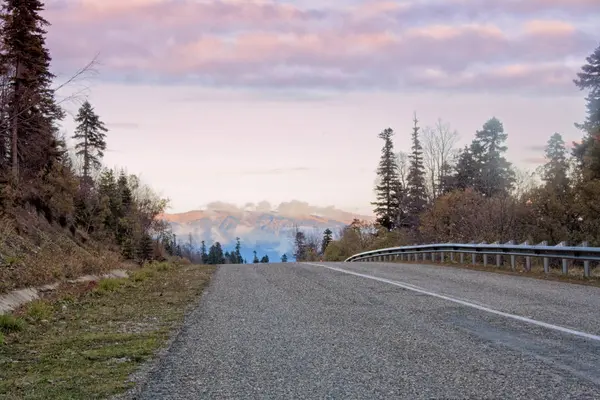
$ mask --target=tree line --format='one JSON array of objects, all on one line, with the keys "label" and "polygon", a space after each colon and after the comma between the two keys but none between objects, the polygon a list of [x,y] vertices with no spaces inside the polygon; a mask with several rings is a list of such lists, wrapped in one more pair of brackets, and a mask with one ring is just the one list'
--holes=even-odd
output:
[{"label": "tree line", "polygon": [[[17,215],[23,214],[22,210],[34,211],[52,224],[58,224],[79,243],[101,243],[108,249],[120,252],[124,258],[142,262],[172,253],[164,239],[168,234],[168,226],[157,218],[166,208],[168,201],[155,193],[136,176],[121,170],[110,170],[101,165],[107,147],[106,136],[108,129],[89,101],[73,96],[59,100],[56,91],[82,77],[93,66],[93,62],[83,68],[57,88],[52,86],[56,78],[50,71],[51,55],[46,45],[46,30],[50,23],[41,16],[44,6],[41,0],[5,0],[1,5],[0,45],[0,215],[15,220]],[[66,134],[60,132],[62,123],[67,117],[63,102],[80,100],[80,107],[74,119],[77,126],[70,136],[74,143],[73,149],[67,146]],[[26,226],[17,226],[17,232],[26,232]]]},{"label": "tree line", "polygon": [[410,133],[412,145],[409,152],[395,153],[393,139],[395,132],[389,127],[378,134],[383,144],[377,172],[376,199],[373,203],[376,223],[355,220],[339,232],[339,239],[331,243],[324,254],[328,260],[342,260],[357,252],[390,246],[438,242],[520,242],[557,244],[562,243],[600,245],[600,165],[600,46],[589,55],[573,83],[581,90],[586,92],[586,121],[574,125],[583,131],[583,138],[569,150],[561,134],[557,132],[549,134],[544,153],[545,163],[532,173],[523,172],[513,166],[506,158],[508,136],[500,119],[492,117],[477,130],[470,144],[457,150],[458,133],[440,119],[435,126],[422,129],[415,113]]}]

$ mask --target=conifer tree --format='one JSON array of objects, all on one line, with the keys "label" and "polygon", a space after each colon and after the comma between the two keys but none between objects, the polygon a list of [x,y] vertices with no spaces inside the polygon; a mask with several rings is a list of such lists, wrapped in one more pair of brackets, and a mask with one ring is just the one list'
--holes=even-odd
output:
[{"label": "conifer tree", "polygon": [[259,260],[257,256],[257,252],[255,251],[253,251],[254,255],[253,262],[254,264],[259,263]]},{"label": "conifer tree", "polygon": [[8,117],[10,164],[13,177],[17,181],[20,174],[35,176],[41,171],[49,171],[54,163],[59,161],[62,157],[59,140],[57,140],[57,122],[64,117],[64,112],[57,104],[51,87],[54,76],[50,71],[51,58],[45,43],[46,28],[49,24],[41,15],[44,8],[43,2],[39,0],[4,0],[2,7],[2,23],[0,29],[0,36],[2,51],[0,55],[0,65],[7,69],[9,84],[7,95],[9,99],[5,113]]},{"label": "conifer tree", "polygon": [[224,264],[225,260],[222,248],[220,242],[216,242],[210,247],[208,255],[208,260],[207,264],[215,265],[220,264]]},{"label": "conifer tree", "polygon": [[475,178],[475,189],[487,196],[492,196],[503,193],[505,194],[509,192],[515,180],[514,172],[510,164],[503,155],[507,149],[505,142],[507,137],[502,124],[497,118],[493,117],[484,124],[482,130],[477,131],[471,149],[471,153],[474,158],[478,174]]},{"label": "conifer tree", "polygon": [[207,248],[204,240],[202,241],[201,242],[201,259],[202,264],[208,264],[208,257]]},{"label": "conifer tree", "polygon": [[266,255],[262,257],[260,261],[262,263],[269,263],[269,259],[268,255]]},{"label": "conifer tree", "polygon": [[566,156],[566,151],[565,144],[562,137],[559,133],[555,133],[550,138],[546,147],[545,156],[547,161],[543,168],[543,172],[542,177],[547,186],[551,187],[555,190],[563,192],[569,187],[568,168],[568,162]]},{"label": "conifer tree", "polygon": [[459,154],[457,164],[455,168],[456,172],[455,177],[455,182],[456,188],[461,189],[473,188],[475,186],[475,182],[479,174],[479,167],[473,155],[473,145],[469,146],[465,146]]},{"label": "conifer tree", "polygon": [[378,135],[384,142],[384,144],[377,172],[379,182],[375,187],[377,201],[372,203],[375,207],[374,212],[377,217],[377,222],[382,226],[389,230],[394,229],[397,225],[400,209],[400,197],[398,192],[401,188],[400,180],[398,174],[398,168],[392,140],[394,133],[391,128],[387,128]]},{"label": "conifer tree", "polygon": [[579,78],[573,81],[580,90],[588,90],[586,101],[587,116],[585,122],[576,126],[585,132],[581,145],[576,143],[573,153],[579,162],[580,167],[583,171],[586,179],[591,180],[600,179],[600,44],[592,54],[586,58],[586,64],[582,66],[581,70],[577,75]]},{"label": "conifer tree", "polygon": [[323,237],[321,249],[321,254],[324,254],[327,247],[332,241],[333,240],[332,236],[333,232],[328,228],[324,231],[323,236]]},{"label": "conifer tree", "polygon": [[241,264],[243,261],[241,253],[241,247],[240,238],[238,237],[236,237],[236,243],[234,252],[232,255],[233,259],[234,259],[233,263],[237,264]]},{"label": "conifer tree", "polygon": [[76,154],[83,159],[83,173],[82,180],[85,185],[89,185],[91,181],[90,175],[93,169],[101,168],[101,160],[106,149],[105,133],[108,131],[104,124],[100,119],[89,102],[85,101],[80,108],[75,119],[77,126],[73,137],[76,141],[75,146]]},{"label": "conifer tree", "polygon": [[411,153],[409,155],[409,170],[407,180],[407,196],[406,200],[407,212],[409,216],[410,226],[415,228],[418,224],[419,216],[424,210],[427,203],[427,196],[425,180],[425,170],[423,160],[423,152],[419,137],[419,129],[417,117],[415,113],[413,120],[414,124],[413,128]]},{"label": "conifer tree", "polygon": [[287,263],[288,259],[287,254],[283,254],[283,256],[281,258],[281,262],[283,263]]}]

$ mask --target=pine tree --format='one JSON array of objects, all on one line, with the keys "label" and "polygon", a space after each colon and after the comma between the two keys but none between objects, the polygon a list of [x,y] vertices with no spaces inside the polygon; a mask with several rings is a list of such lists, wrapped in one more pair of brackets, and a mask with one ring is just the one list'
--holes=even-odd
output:
[{"label": "pine tree", "polygon": [[234,257],[234,263],[237,264],[241,264],[243,261],[241,253],[241,247],[240,238],[238,237],[236,237],[236,241],[235,250],[232,256]]},{"label": "pine tree", "polygon": [[76,154],[83,159],[83,174],[82,179],[85,185],[89,186],[91,179],[90,175],[93,169],[101,168],[101,160],[106,149],[105,134],[108,130],[98,116],[89,102],[85,101],[80,108],[75,119],[77,126],[73,137],[76,141],[75,146]]},{"label": "pine tree", "polygon": [[296,233],[294,243],[294,250],[295,248],[294,257],[295,257],[297,261],[302,261],[306,259],[307,247],[305,234],[301,231],[298,230]]},{"label": "pine tree", "polygon": [[493,117],[484,124],[482,130],[476,132],[476,135],[472,145],[471,152],[475,161],[478,174],[475,179],[475,189],[487,196],[492,196],[503,193],[505,194],[509,192],[515,180],[514,172],[511,167],[511,165],[503,156],[507,149],[504,144],[507,138],[502,124],[497,118]]},{"label": "pine tree", "polygon": [[206,245],[204,240],[202,241],[201,242],[201,260],[202,264],[208,264],[208,255]]},{"label": "pine tree", "polygon": [[411,227],[416,227],[418,224],[419,216],[424,210],[427,203],[427,198],[425,180],[425,170],[423,162],[423,152],[419,137],[419,130],[417,117],[415,113],[413,120],[414,123],[412,135],[412,143],[411,152],[409,156],[409,170],[407,180],[406,206],[409,217],[409,222]]},{"label": "pine tree", "polygon": [[138,249],[138,258],[141,265],[145,262],[153,259],[153,241],[150,235],[144,234],[141,238]]},{"label": "pine tree", "polygon": [[400,180],[398,174],[398,167],[394,151],[392,139],[394,133],[391,128],[387,128],[379,134],[379,138],[383,139],[384,144],[377,173],[379,181],[375,188],[377,201],[372,203],[375,207],[374,212],[377,217],[377,222],[382,226],[389,230],[394,229],[397,225],[399,215],[400,205],[399,201],[400,197],[398,192],[401,188]]},{"label": "pine tree", "polygon": [[467,146],[459,153],[457,164],[455,168],[456,172],[455,177],[455,184],[456,188],[461,189],[473,188],[479,175],[479,167],[473,155],[473,145]]},{"label": "pine tree", "polygon": [[288,258],[286,254],[283,254],[282,258],[281,256],[281,262],[283,263],[287,263],[288,259]]},{"label": "pine tree", "polygon": [[333,240],[332,235],[333,232],[328,228],[324,231],[323,236],[323,237],[321,249],[321,254],[324,254],[327,247],[331,242]]},{"label": "pine tree", "polygon": [[260,262],[257,256],[257,252],[255,251],[253,251],[254,255],[253,262],[255,264]]},{"label": "pine tree", "polygon": [[46,28],[49,24],[41,15],[44,9],[43,2],[39,0],[4,0],[2,8],[2,22],[0,30],[2,52],[0,56],[0,64],[6,68],[9,77],[9,91],[7,95],[9,99],[5,112],[9,119],[10,137],[9,144],[12,175],[17,181],[20,174],[32,177],[43,171],[50,171],[54,162],[60,162],[62,156],[58,139],[56,123],[64,117],[64,112],[57,104],[51,87],[54,76],[50,71],[51,58],[45,43]]},{"label": "pine tree", "polygon": [[220,264],[224,264],[225,260],[221,244],[219,242],[215,242],[209,249],[208,258],[207,264],[214,265]]},{"label": "pine tree", "polygon": [[260,261],[260,263],[269,263],[269,259],[268,255],[266,255],[262,257]]},{"label": "pine tree", "polygon": [[573,153],[579,162],[581,168],[584,172],[585,178],[589,180],[600,179],[600,44],[591,55],[586,58],[586,64],[582,66],[581,71],[577,75],[579,78],[573,81],[580,90],[589,90],[586,99],[587,118],[583,124],[576,124],[576,126],[584,131],[585,135],[581,144],[575,143],[575,147]]},{"label": "pine tree", "polygon": [[568,162],[566,156],[566,151],[565,144],[562,137],[559,133],[555,133],[550,138],[546,147],[545,156],[547,161],[543,168],[543,175],[542,177],[545,183],[553,188],[562,192],[569,186],[568,169]]}]

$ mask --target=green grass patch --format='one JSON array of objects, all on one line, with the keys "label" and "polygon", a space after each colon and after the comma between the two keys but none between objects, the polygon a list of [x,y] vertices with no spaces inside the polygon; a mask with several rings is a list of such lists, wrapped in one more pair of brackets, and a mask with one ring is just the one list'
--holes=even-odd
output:
[{"label": "green grass patch", "polygon": [[167,339],[171,331],[182,322],[186,307],[197,299],[214,271],[214,267],[189,265],[176,268],[166,268],[164,272],[145,267],[134,272],[130,279],[114,278],[100,280],[95,287],[89,283],[66,285],[44,301],[44,305],[32,303],[22,312],[32,320],[25,327],[23,319],[19,335],[9,334],[4,335],[4,345],[0,346],[0,399],[89,399],[106,398],[124,391],[133,386],[128,377],[142,364],[146,362]]},{"label": "green grass patch", "polygon": [[7,334],[23,331],[25,324],[24,320],[18,317],[8,314],[2,314],[0,317],[0,332]]},{"label": "green grass patch", "polygon": [[98,293],[103,294],[119,291],[126,285],[128,284],[128,278],[104,278],[99,281],[96,290]]},{"label": "green grass patch", "polygon": [[26,308],[26,315],[31,319],[35,321],[49,320],[53,313],[53,307],[49,304],[43,300],[35,300],[28,304]]}]

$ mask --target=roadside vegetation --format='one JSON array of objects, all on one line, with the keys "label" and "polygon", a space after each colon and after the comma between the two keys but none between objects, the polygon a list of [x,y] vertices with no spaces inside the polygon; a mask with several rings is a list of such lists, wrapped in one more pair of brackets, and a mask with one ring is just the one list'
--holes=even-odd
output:
[{"label": "roadside vegetation", "polygon": [[[84,87],[86,78],[95,71],[96,61],[92,60],[70,76],[58,78],[51,73],[52,57],[46,45],[45,32],[50,23],[40,16],[45,4],[40,0],[22,1],[8,0],[1,2],[0,51],[0,262],[0,294],[18,288],[43,284],[87,274],[97,274],[119,267],[125,261],[140,264],[154,260],[163,260],[172,255],[181,255],[182,249],[166,224],[157,217],[167,208],[168,200],[159,196],[136,176],[128,173],[123,169],[110,169],[103,167],[102,162],[106,149],[108,128],[87,97],[88,92],[74,89]],[[73,132],[66,132],[61,124],[68,118],[74,118],[76,127]],[[79,108],[73,116],[67,115],[66,108]]]},{"label": "roadside vegetation", "polygon": [[[459,134],[446,122],[439,120],[432,126],[422,127],[415,113],[413,126],[405,130],[412,137],[412,148],[408,152],[394,150],[394,132],[390,127],[378,134],[383,143],[375,188],[376,200],[373,204],[377,219],[375,223],[356,220],[335,234],[335,240],[325,240],[328,235],[322,234],[323,245],[319,245],[321,233],[295,232],[295,256],[300,260],[316,260],[341,261],[358,252],[394,246],[430,243],[481,243],[508,242],[537,244],[543,242],[554,245],[564,242],[571,245],[586,244],[600,247],[600,165],[600,45],[586,60],[573,83],[580,89],[587,92],[587,119],[576,126],[583,132],[582,140],[567,144],[559,132],[550,132],[542,154],[543,164],[535,172],[516,169],[505,157],[508,135],[501,121],[494,117],[484,123],[469,145],[457,149]],[[576,265],[569,272],[575,276],[583,275],[580,266]],[[534,260],[531,273],[540,268]],[[550,266],[560,271],[558,262]],[[599,275],[596,267],[591,275]]]},{"label": "roadside vegetation", "polygon": [[103,398],[124,392],[135,384],[130,375],[151,358],[159,347],[163,346],[170,335],[182,322],[187,306],[195,304],[215,267],[193,265],[179,258],[180,261],[154,262],[131,272],[129,278],[110,278],[84,283],[64,284],[54,291],[48,292],[40,299],[25,305],[9,315],[0,315],[0,399],[62,399],[75,398],[82,399]]}]

